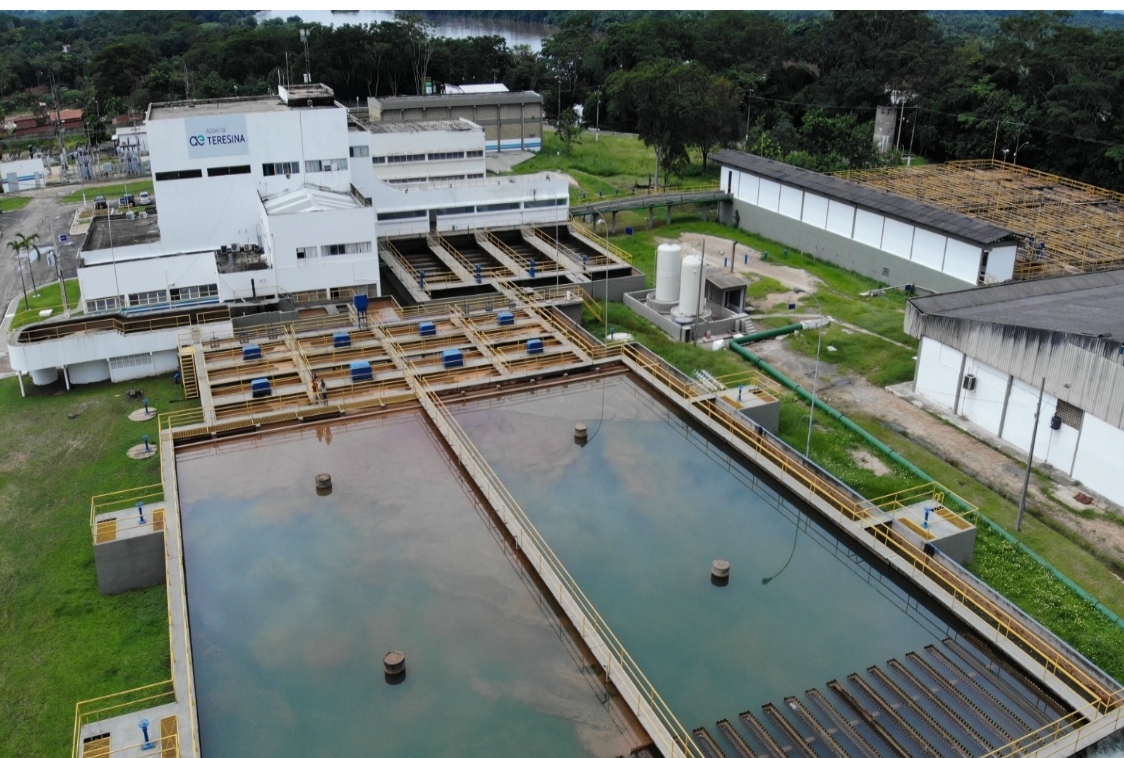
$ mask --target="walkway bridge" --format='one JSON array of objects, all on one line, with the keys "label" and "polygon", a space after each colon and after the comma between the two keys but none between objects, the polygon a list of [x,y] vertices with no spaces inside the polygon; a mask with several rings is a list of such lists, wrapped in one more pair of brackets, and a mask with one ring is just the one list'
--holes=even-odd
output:
[{"label": "walkway bridge", "polygon": [[665,207],[667,211],[669,224],[671,219],[671,208],[675,206],[718,203],[732,199],[732,195],[722,190],[716,185],[687,187],[668,187],[652,189],[634,189],[628,194],[622,193],[609,197],[604,197],[579,204],[572,204],[570,210],[572,215],[578,217],[600,214],[607,219],[610,226],[610,233],[616,233],[616,214],[622,211],[648,209],[648,226],[651,227],[654,208]]}]

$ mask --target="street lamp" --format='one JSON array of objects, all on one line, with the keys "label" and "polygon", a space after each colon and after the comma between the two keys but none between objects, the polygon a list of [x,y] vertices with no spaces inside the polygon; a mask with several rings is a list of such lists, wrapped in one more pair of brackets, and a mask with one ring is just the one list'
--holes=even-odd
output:
[{"label": "street lamp", "polygon": [[[610,333],[609,328],[609,282],[608,269],[606,268],[604,272],[605,286],[605,300],[604,313],[605,335],[607,341]],[[601,221],[605,228],[605,245],[606,255],[608,255],[609,249],[609,226],[607,220],[601,211],[595,211],[596,215],[600,217]]]},{"label": "street lamp", "polygon": [[69,304],[61,269],[61,254],[62,256],[61,241],[56,231],[55,222],[61,219],[61,215],[55,215],[51,222],[51,229],[55,242],[55,266],[64,305],[64,314],[69,317]]},{"label": "street lamp", "polygon": [[823,313],[821,305],[817,295],[813,292],[803,290],[797,287],[792,290],[798,294],[803,293],[810,294],[816,302],[819,313],[819,318],[817,324],[817,346],[812,393],[812,397],[806,443],[806,450],[805,457],[810,460],[810,446],[815,407],[821,349],[822,343]]},{"label": "street lamp", "polygon": [[1016,148],[1013,153],[1013,165],[1017,165],[1017,157],[1020,150],[1029,145],[1031,145],[1029,141],[1023,143]]}]

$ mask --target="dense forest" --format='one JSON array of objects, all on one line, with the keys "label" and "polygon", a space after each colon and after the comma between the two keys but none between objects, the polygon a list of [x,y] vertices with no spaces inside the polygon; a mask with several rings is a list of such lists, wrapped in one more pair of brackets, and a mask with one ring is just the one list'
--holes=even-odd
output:
[{"label": "dense forest", "polygon": [[[511,88],[542,92],[549,117],[568,119],[572,105],[583,104],[587,121],[638,132],[655,147],[664,170],[679,171],[692,157],[703,162],[714,148],[730,145],[819,170],[872,166],[908,153],[936,161],[993,156],[1124,191],[1124,15],[1096,13],[836,12],[497,12],[502,18],[555,24],[540,54],[522,46],[511,49],[499,35],[453,39],[437,36],[426,17],[405,17],[377,24],[328,27],[291,18],[258,23],[250,11],[159,12],[0,13],[0,110],[43,115],[55,106],[85,108],[89,130],[96,138],[106,117],[143,109],[152,101],[267,93],[280,81],[299,81],[306,65],[299,29],[308,28],[307,58],[312,78],[333,87],[341,101],[422,91],[427,78],[439,83],[502,81]],[[900,127],[893,154],[880,156],[873,150],[872,125],[878,106],[895,106]]]}]

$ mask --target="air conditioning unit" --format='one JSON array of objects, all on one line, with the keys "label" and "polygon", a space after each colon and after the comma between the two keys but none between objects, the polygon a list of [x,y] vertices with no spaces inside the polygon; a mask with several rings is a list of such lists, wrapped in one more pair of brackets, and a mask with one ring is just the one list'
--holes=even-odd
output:
[{"label": "air conditioning unit", "polygon": [[963,378],[962,388],[965,390],[971,391],[976,388],[976,375],[966,374]]}]

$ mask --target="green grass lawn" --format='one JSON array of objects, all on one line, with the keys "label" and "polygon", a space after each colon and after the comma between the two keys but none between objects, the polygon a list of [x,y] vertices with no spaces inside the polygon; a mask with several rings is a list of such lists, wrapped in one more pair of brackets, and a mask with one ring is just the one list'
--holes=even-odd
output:
[{"label": "green grass lawn", "polygon": [[20,196],[12,197],[6,196],[0,198],[0,212],[8,212],[18,210],[26,206],[31,202],[31,198],[26,196]]},{"label": "green grass lawn", "polygon": [[167,375],[128,383],[79,386],[67,393],[60,382],[46,388],[35,388],[25,379],[28,397],[21,398],[16,378],[0,380],[0,424],[6,441],[0,456],[0,715],[0,756],[53,758],[70,753],[75,702],[165,680],[170,676],[166,596],[163,586],[104,597],[98,591],[89,524],[90,496],[159,482],[158,457],[139,462],[127,458],[124,452],[145,434],[156,436],[156,421],[130,422],[126,415],[140,405],[124,396],[129,387],[143,388],[153,405],[163,411],[186,407],[181,390]]},{"label": "green grass lawn", "polygon": [[[573,177],[581,188],[572,188],[571,199],[575,204],[602,196],[611,196],[619,192],[630,192],[636,184],[647,185],[654,177],[656,160],[654,151],[637,138],[623,135],[603,135],[596,142],[592,133],[584,132],[569,156],[565,154],[561,142],[554,132],[544,132],[543,147],[534,158],[515,167],[513,174],[524,174],[546,171],[562,171]],[[718,167],[710,162],[704,172],[696,155],[694,162],[685,168],[682,175],[672,175],[672,185],[688,186],[714,182],[718,176]]]},{"label": "green grass lawn", "polygon": [[[63,312],[63,303],[62,294],[56,281],[42,286],[35,292],[29,291],[26,302],[21,291],[18,307],[10,328],[13,330],[31,323],[40,321]],[[68,301],[72,311],[80,305],[81,299],[80,282],[76,279],[70,279],[65,282]],[[38,312],[49,308],[53,311],[49,316],[41,317]]]},{"label": "green grass lawn", "polygon": [[62,198],[61,203],[73,204],[82,202],[84,192],[88,205],[92,205],[96,196],[102,195],[111,201],[115,201],[127,191],[135,195],[145,190],[154,195],[153,180],[139,177],[137,179],[126,182],[104,185],[88,185],[85,190],[80,189],[69,194]]}]

